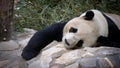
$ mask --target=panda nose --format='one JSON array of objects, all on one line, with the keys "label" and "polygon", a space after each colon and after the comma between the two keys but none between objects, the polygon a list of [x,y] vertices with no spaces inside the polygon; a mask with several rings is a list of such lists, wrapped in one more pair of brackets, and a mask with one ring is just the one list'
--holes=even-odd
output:
[{"label": "panda nose", "polygon": [[67,40],[68,39],[65,39],[65,43],[69,46],[70,45]]}]

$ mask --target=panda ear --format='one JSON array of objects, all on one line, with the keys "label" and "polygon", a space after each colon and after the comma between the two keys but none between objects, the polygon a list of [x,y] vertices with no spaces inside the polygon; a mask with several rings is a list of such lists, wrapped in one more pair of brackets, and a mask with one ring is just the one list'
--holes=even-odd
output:
[{"label": "panda ear", "polygon": [[86,17],[83,19],[88,20],[92,20],[94,16],[94,12],[92,11],[87,11],[84,17]]}]

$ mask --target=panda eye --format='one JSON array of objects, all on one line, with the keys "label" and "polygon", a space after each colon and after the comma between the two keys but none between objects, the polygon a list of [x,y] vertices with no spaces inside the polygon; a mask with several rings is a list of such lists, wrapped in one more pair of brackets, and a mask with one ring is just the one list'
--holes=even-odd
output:
[{"label": "panda eye", "polygon": [[77,29],[73,27],[71,27],[69,31],[69,32],[76,33],[77,31]]}]

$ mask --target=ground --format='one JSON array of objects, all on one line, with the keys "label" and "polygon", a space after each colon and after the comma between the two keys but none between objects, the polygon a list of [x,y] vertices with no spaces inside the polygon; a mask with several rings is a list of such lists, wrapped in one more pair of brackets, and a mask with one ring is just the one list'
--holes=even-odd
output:
[{"label": "ground", "polygon": [[0,42],[0,68],[28,68],[28,62],[27,62],[21,58],[21,54],[22,50],[27,43],[28,41],[35,32],[35,30],[25,28],[24,30],[26,31],[22,32],[13,32],[12,35],[12,39],[10,41],[6,41]]}]

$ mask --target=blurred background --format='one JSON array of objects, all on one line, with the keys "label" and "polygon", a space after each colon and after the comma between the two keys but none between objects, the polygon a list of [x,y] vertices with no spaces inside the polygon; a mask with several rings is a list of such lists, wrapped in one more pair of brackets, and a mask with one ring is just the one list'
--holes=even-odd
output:
[{"label": "blurred background", "polygon": [[37,30],[39,30],[46,26],[50,25],[50,24],[62,21],[67,21],[79,15],[83,12],[90,9],[97,9],[104,12],[111,13],[120,14],[120,0],[15,0],[15,7],[13,23],[13,27],[14,31],[23,31],[23,28],[31,28]]}]

